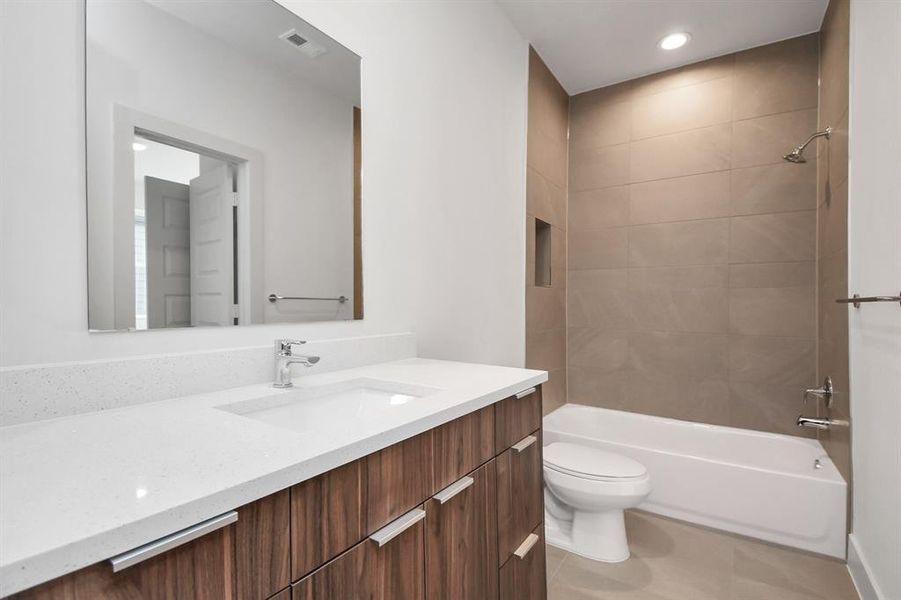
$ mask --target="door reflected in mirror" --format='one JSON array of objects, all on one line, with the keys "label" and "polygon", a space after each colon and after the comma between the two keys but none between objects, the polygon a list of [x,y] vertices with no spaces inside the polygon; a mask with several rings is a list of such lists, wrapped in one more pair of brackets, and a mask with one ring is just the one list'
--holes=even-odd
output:
[{"label": "door reflected in mirror", "polygon": [[86,0],[86,95],[89,321],[91,330],[135,330],[362,318],[360,58],[277,3],[246,0],[218,3],[165,0]]}]

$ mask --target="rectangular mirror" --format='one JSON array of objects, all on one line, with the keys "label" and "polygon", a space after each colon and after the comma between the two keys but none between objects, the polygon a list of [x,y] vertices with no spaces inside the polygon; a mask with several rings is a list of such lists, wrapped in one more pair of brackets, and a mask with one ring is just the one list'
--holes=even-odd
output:
[{"label": "rectangular mirror", "polygon": [[127,330],[354,319],[363,318],[360,214],[361,164],[360,58],[286,9],[269,0],[235,0],[228,2],[187,2],[183,0],[86,0],[86,115],[89,326],[91,330]]}]

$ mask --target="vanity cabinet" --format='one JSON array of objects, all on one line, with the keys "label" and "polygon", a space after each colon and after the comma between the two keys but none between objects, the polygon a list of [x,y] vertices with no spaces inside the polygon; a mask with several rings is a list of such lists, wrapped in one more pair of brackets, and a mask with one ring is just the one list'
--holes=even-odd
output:
[{"label": "vanity cabinet", "polygon": [[307,600],[545,600],[545,584],[541,439],[541,389],[537,388],[500,401],[237,509],[237,522],[232,512],[216,519],[220,527],[173,548],[114,573],[105,561],[13,596],[20,600]]},{"label": "vanity cabinet", "polygon": [[430,600],[488,600],[497,598],[498,582],[496,507],[496,465],[494,459],[442,490],[426,502],[425,548],[426,597]]},{"label": "vanity cabinet", "polygon": [[[389,524],[386,529],[393,526],[401,530],[394,536],[381,540],[368,538],[299,581],[292,586],[292,600],[420,600],[425,598],[424,585],[424,542],[422,518],[417,513],[415,521]],[[413,509],[422,513],[422,508]],[[397,521],[403,521],[405,514]]]},{"label": "vanity cabinet", "polygon": [[235,593],[235,523],[115,573],[105,561],[12,596],[15,600],[171,600],[175,599],[212,600],[233,600],[241,597]]},{"label": "vanity cabinet", "polygon": [[499,584],[499,600],[546,600],[546,570],[544,528],[542,523],[533,530],[516,550],[512,556],[500,569]]},{"label": "vanity cabinet", "polygon": [[540,431],[536,430],[520,440],[497,457],[497,487],[498,557],[500,564],[504,563],[543,520],[544,507],[543,502],[543,470]]}]

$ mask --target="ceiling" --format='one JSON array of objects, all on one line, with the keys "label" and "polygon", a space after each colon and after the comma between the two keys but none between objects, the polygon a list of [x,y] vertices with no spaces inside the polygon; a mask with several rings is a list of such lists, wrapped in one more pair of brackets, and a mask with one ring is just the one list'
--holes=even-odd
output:
[{"label": "ceiling", "polygon": [[[570,95],[683,65],[819,30],[829,0],[497,0],[500,5],[520,32],[533,46]],[[692,40],[680,49],[665,51],[656,46],[666,34],[682,30],[691,34]]]},{"label": "ceiling", "polygon": [[[327,88],[338,95],[360,106],[360,58],[352,52],[290,11],[273,1],[215,2],[175,0],[144,0],[149,4],[220,40],[288,72],[293,72]],[[325,48],[326,53],[311,59],[278,37],[292,28],[305,38]]]}]

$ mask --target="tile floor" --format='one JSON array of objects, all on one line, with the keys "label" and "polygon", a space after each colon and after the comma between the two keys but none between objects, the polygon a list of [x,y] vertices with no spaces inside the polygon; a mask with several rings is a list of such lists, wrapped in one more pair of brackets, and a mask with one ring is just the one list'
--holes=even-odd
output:
[{"label": "tile floor", "polygon": [[552,547],[547,548],[549,600],[859,600],[844,563],[727,534],[640,512],[627,512],[626,523],[633,557],[624,563],[608,564],[591,561]]}]

